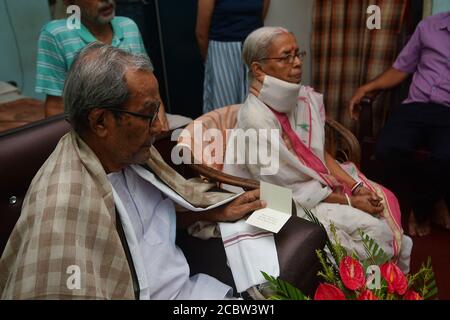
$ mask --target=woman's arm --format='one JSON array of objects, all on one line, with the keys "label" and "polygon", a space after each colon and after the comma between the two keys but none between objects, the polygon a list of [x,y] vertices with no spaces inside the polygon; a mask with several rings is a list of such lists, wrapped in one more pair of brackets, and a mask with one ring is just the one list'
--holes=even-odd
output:
[{"label": "woman's arm", "polygon": [[264,21],[267,15],[269,8],[270,4],[270,0],[264,0],[263,5],[263,13],[262,17],[263,21]]},{"label": "woman's arm", "polygon": [[215,0],[199,0],[198,3],[197,19],[196,26],[196,35],[197,41],[202,59],[205,60],[206,58],[208,48],[209,34],[211,20],[215,4]]},{"label": "woman's arm", "polygon": [[374,202],[372,195],[361,195],[349,196],[347,201],[347,197],[343,194],[333,192],[326,199],[322,200],[327,203],[336,203],[340,204],[349,205],[360,210],[373,215],[379,214],[383,211],[384,207],[381,202]]},{"label": "woman's arm", "polygon": [[332,175],[340,182],[344,184],[348,187],[351,188],[355,185],[356,181],[346,172],[341,167],[336,161],[329,153],[325,151],[325,162]]},{"label": "woman's arm", "polygon": [[[361,210],[371,214],[378,214],[383,210],[383,206],[381,203],[381,198],[376,195],[375,193],[364,187],[358,189],[357,193],[347,198],[344,194],[340,194],[333,192],[323,201],[330,203],[348,204],[350,200],[350,205]],[[325,152],[325,162],[332,175],[340,182],[351,188],[357,183],[336,161],[328,152]]]},{"label": "woman's arm", "polygon": [[[344,170],[342,168],[331,155],[327,152],[325,152],[325,158],[326,164],[330,171],[333,176],[340,182],[344,184],[351,189],[354,187],[357,182]],[[377,194],[370,190],[365,186],[363,185],[357,188],[358,189],[354,191],[354,195],[370,195],[376,205],[382,199],[376,195]]]}]

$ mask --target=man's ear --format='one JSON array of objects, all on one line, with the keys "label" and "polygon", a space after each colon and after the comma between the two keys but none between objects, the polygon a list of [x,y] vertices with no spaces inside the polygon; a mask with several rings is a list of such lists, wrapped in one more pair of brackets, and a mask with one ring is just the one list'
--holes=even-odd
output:
[{"label": "man's ear", "polygon": [[89,112],[88,117],[89,127],[92,133],[97,136],[101,138],[102,138],[106,137],[108,133],[108,129],[110,128],[109,122],[110,120],[105,109],[93,109],[93,110]]}]

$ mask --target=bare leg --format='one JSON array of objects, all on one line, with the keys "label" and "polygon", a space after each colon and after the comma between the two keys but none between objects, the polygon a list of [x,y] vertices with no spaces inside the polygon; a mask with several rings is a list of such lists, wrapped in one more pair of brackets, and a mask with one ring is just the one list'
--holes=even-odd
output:
[{"label": "bare leg", "polygon": [[412,210],[409,215],[408,230],[408,234],[411,236],[425,236],[429,234],[430,234],[431,230],[430,223],[428,220],[422,223],[418,223],[415,218],[414,212]]},{"label": "bare leg", "polygon": [[450,213],[448,208],[444,200],[440,200],[436,205],[434,210],[433,215],[432,221],[436,224],[448,230],[450,230]]}]

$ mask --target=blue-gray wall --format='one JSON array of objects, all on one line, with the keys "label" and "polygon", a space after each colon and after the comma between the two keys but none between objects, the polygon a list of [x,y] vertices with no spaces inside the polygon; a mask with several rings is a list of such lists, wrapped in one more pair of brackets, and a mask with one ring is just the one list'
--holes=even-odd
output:
[{"label": "blue-gray wall", "polygon": [[435,14],[442,12],[449,11],[450,9],[450,1],[448,0],[433,0],[433,6],[432,13]]},{"label": "blue-gray wall", "polygon": [[46,22],[50,20],[50,13],[47,0],[0,0],[0,81],[16,81],[23,95],[43,99],[43,96],[34,92],[36,60],[37,42],[40,29]]}]

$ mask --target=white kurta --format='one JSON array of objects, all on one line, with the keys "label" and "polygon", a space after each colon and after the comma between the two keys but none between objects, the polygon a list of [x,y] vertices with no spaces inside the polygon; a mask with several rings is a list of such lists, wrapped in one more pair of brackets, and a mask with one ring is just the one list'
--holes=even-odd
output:
[{"label": "white kurta", "polygon": [[120,172],[108,174],[108,178],[113,188],[115,202],[119,213],[135,267],[140,288],[140,299],[221,299],[230,297],[232,288],[205,274],[199,274],[189,278],[190,269],[184,254],[175,244],[176,226],[176,216],[173,201],[165,196],[153,185],[139,176],[131,167]]}]

